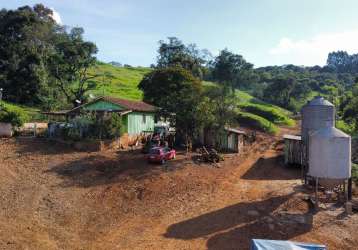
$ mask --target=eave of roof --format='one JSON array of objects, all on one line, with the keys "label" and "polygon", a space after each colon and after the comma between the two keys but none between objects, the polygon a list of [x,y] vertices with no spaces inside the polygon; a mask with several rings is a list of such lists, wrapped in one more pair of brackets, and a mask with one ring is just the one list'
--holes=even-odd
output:
[{"label": "eave of roof", "polygon": [[118,105],[125,108],[129,111],[150,112],[155,112],[157,108],[154,106],[141,101],[135,101],[117,98],[111,97],[103,96],[95,99],[87,103],[81,105],[69,111],[68,113],[71,113],[80,109],[83,107],[91,104],[101,100],[113,103],[114,104]]},{"label": "eave of roof", "polygon": [[225,127],[225,129],[226,131],[238,134],[246,134],[246,132],[241,130],[238,130],[233,128]]}]

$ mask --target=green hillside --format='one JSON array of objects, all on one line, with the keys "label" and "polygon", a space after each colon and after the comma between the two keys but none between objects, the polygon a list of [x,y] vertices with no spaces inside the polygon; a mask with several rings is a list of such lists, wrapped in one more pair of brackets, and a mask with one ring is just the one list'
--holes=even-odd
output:
[{"label": "green hillside", "polygon": [[[138,89],[138,85],[145,74],[151,71],[151,68],[137,67],[118,67],[104,63],[99,63],[96,67],[92,69],[92,73],[103,76],[96,78],[95,82],[97,87],[91,93],[97,96],[105,95],[135,100],[141,100],[143,95],[141,90]],[[274,133],[278,131],[277,125],[286,125],[291,126],[295,124],[293,120],[289,118],[291,112],[274,105],[262,101],[243,91],[235,90],[239,100],[238,106],[240,107],[237,118],[239,124],[245,125],[271,133]],[[204,86],[211,86],[216,83],[204,81]]]},{"label": "green hillside", "polygon": [[[142,100],[143,96],[142,91],[138,89],[138,85],[145,74],[151,71],[151,68],[139,67],[119,67],[104,63],[98,63],[95,67],[91,69],[91,74],[100,75],[92,81],[96,84],[96,89],[91,91],[90,93],[97,97],[103,95],[116,97],[135,100]],[[238,107],[239,105],[237,120],[240,124],[268,132],[274,133],[278,130],[276,125],[285,125],[292,126],[295,122],[289,118],[290,112],[277,106],[264,102],[243,91],[236,90],[236,94],[239,100]],[[7,104],[14,108],[18,108],[29,116],[33,120],[37,120],[41,119],[37,109],[23,106]],[[211,86],[216,83],[204,81],[204,86]]]},{"label": "green hillside", "polygon": [[90,92],[96,96],[100,96],[104,95],[123,98],[135,100],[142,100],[142,92],[137,87],[139,83],[145,74],[151,71],[151,68],[139,67],[118,67],[108,64],[104,63],[100,63],[94,68],[93,68],[91,73],[96,74],[101,76],[97,78],[93,81],[97,84],[96,90]]}]

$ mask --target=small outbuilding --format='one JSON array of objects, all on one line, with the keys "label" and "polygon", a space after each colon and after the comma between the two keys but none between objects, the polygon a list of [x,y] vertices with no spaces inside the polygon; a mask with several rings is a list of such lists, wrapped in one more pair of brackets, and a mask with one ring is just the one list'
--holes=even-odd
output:
[{"label": "small outbuilding", "polygon": [[285,134],[283,137],[284,141],[284,160],[286,165],[301,165],[303,164],[304,150],[302,141],[301,136]]},{"label": "small outbuilding", "polygon": [[244,137],[246,133],[244,131],[231,128],[225,128],[224,130],[225,132],[221,140],[221,149],[226,151],[231,152],[239,153],[241,152],[244,145]]}]

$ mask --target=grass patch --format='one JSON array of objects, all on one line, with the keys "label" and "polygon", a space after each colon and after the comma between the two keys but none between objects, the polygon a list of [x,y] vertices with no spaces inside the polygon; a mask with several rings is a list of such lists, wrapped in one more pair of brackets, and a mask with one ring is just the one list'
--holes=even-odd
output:
[{"label": "grass patch", "polygon": [[239,104],[240,110],[260,116],[273,123],[279,125],[295,126],[295,120],[291,119],[284,113],[279,109],[270,106],[265,104],[245,103]]},{"label": "grass patch", "polygon": [[0,101],[0,122],[11,123],[13,126],[18,127],[22,126],[22,124],[29,121],[30,119],[30,108],[26,109],[18,105],[11,104],[3,101]]},{"label": "grass patch", "polygon": [[266,119],[260,116],[251,113],[240,111],[238,111],[237,114],[236,118],[239,124],[239,125],[248,126],[255,129],[263,131],[268,133],[275,134],[278,132],[278,128],[273,123]]},{"label": "grass patch", "polygon": [[89,92],[97,96],[109,96],[122,98],[126,99],[137,100],[142,100],[143,95],[142,91],[138,89],[138,84],[143,78],[145,74],[149,73],[152,69],[144,67],[117,67],[109,64],[103,63],[98,63],[95,67],[91,68],[90,73],[100,75],[92,81],[96,86],[96,88]]}]

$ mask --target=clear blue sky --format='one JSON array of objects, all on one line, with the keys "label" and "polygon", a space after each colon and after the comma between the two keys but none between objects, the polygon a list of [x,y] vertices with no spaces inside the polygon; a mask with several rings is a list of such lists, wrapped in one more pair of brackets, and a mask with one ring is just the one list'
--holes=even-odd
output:
[{"label": "clear blue sky", "polygon": [[[99,49],[98,58],[103,61],[116,61],[133,65],[147,66],[155,61],[158,41],[169,36],[176,36],[186,43],[195,43],[201,48],[207,48],[215,55],[222,49],[226,47],[233,52],[241,54],[249,61],[257,66],[289,64],[308,65],[324,65],[328,51],[341,49],[353,53],[358,53],[358,1],[354,0],[217,0],[183,0],[179,1],[161,0],[42,0],[43,4],[54,9],[59,15],[63,24],[70,26],[80,26],[85,28],[85,38],[96,43]],[[1,7],[14,8],[25,5],[33,5],[40,1],[0,0]]]}]

